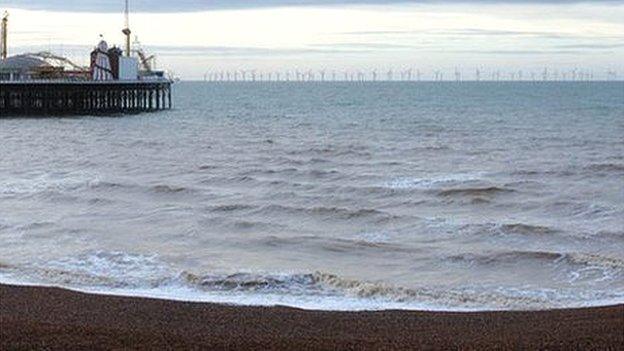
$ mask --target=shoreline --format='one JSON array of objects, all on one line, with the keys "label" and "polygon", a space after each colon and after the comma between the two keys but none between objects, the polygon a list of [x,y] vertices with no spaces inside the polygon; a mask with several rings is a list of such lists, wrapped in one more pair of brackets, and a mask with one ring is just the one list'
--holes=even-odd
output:
[{"label": "shoreline", "polygon": [[333,309],[338,302],[329,305],[325,303],[314,304],[296,303],[286,300],[273,301],[271,300],[260,302],[256,299],[244,296],[212,295],[209,299],[195,291],[184,291],[176,290],[170,291],[155,289],[111,289],[81,288],[54,284],[38,283],[33,281],[12,279],[0,276],[0,286],[59,289],[88,295],[157,300],[185,303],[194,303],[220,305],[238,307],[282,307],[305,311],[328,312],[378,312],[389,311],[445,313],[480,313],[503,312],[538,312],[598,308],[624,305],[624,300],[605,300],[595,301],[577,306],[570,306],[535,308],[529,308],[523,309],[517,308],[501,309],[503,308],[449,307],[440,305],[426,304],[411,305],[398,303],[394,304],[384,303],[384,307],[373,304],[355,304],[349,300],[345,300],[343,305],[339,308]]},{"label": "shoreline", "polygon": [[164,349],[267,349],[282,350],[305,349],[384,349],[391,350],[420,348],[437,349],[459,348],[480,349],[511,348],[534,349],[538,348],[559,349],[616,349],[624,344],[624,304],[611,306],[539,311],[435,312],[396,310],[361,312],[316,311],[277,306],[273,307],[238,306],[199,302],[185,302],[148,298],[90,294],[52,287],[20,286],[0,284],[0,349]]}]

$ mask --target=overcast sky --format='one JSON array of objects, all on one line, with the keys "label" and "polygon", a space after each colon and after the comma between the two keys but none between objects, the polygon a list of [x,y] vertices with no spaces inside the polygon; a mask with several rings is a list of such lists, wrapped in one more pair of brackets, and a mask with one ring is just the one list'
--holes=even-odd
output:
[{"label": "overcast sky", "polygon": [[[585,1],[475,0],[387,1],[363,0],[218,0],[214,1],[186,0],[131,0],[131,28],[148,51],[157,54],[160,66],[174,71],[183,78],[196,79],[210,71],[255,69],[259,71],[294,70],[378,71],[416,69],[430,75],[435,70],[451,72],[457,68],[469,76],[478,68],[486,72],[491,70],[537,72],[546,67],[564,72],[574,69],[593,70],[597,76],[609,69],[624,71],[624,0]],[[120,30],[123,24],[123,1],[99,0],[3,0],[0,10],[10,10],[10,48],[12,54],[30,51],[51,50],[65,55],[81,63],[86,62],[90,48],[96,44],[100,33],[112,44],[121,44],[123,40]]]}]

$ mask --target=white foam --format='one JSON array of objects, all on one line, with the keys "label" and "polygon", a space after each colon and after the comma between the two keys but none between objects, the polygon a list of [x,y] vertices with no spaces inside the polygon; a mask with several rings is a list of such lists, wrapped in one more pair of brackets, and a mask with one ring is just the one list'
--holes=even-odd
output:
[{"label": "white foam", "polygon": [[[150,298],[186,302],[211,303],[244,306],[283,306],[311,310],[344,311],[408,310],[415,310],[444,311],[449,309],[445,307],[427,304],[392,302],[381,300],[354,298],[338,296],[289,295],[270,293],[218,292],[204,291],[178,285],[167,285],[154,288],[115,288],[93,287],[76,287],[58,284],[43,283],[27,279],[17,278],[13,275],[0,272],[0,284],[19,286],[42,287],[56,287],[79,292],[102,295]],[[457,308],[453,311],[470,311],[474,309]]]},{"label": "white foam", "polygon": [[[118,288],[84,287],[79,288],[54,284],[46,284],[16,278],[0,272],[0,284],[23,286],[57,287],[74,291],[102,295],[150,298],[186,302],[212,303],[243,306],[284,306],[309,310],[346,311],[414,310],[423,311],[444,311],[463,312],[508,310],[508,308],[487,306],[477,307],[451,306],[438,305],[430,303],[407,302],[394,302],[385,300],[353,298],[341,296],[325,296],[266,294],[211,292],[199,291],[195,289],[175,285],[163,286],[156,288]],[[596,307],[620,304],[624,303],[624,293],[620,296],[609,298],[579,302],[572,305],[550,306],[542,308],[527,308],[527,310],[533,310],[559,308]],[[518,296],[534,297],[537,292],[520,289],[505,289],[506,294],[512,292]],[[550,290],[541,292],[544,298],[552,297],[556,292]]]},{"label": "white foam", "polygon": [[[392,309],[415,310],[458,311],[540,309],[593,306],[624,302],[624,291],[607,291],[577,288],[555,289],[530,286],[516,287],[512,286],[480,285],[464,287],[421,287],[407,288],[383,283],[358,280],[321,272],[305,273],[238,272],[233,274],[195,274],[179,270],[156,256],[112,251],[92,251],[75,256],[18,266],[0,265],[0,283],[22,285],[53,286],[91,293],[145,297],[183,301],[269,306],[282,305],[307,309],[352,311],[359,310],[383,310]],[[582,256],[583,261],[615,263],[592,256]]]},{"label": "white foam", "polygon": [[382,244],[387,243],[390,241],[390,237],[389,233],[385,232],[361,232],[356,234],[356,239],[359,240],[370,243],[375,244]]},{"label": "white foam", "polygon": [[9,195],[27,195],[45,191],[64,191],[74,189],[100,181],[97,175],[85,172],[75,172],[63,175],[44,172],[38,172],[24,177],[6,178],[0,180],[0,194]]},{"label": "white foam", "polygon": [[483,181],[483,173],[457,173],[455,174],[451,174],[435,175],[427,178],[407,177],[396,178],[385,184],[386,187],[399,190],[404,189],[427,189],[436,188],[442,186],[446,186],[472,182]]},{"label": "white foam", "polygon": [[[212,303],[252,306],[275,306],[279,305],[314,310],[356,311],[377,310],[471,311],[526,310],[534,310],[571,307],[585,307],[610,305],[624,303],[624,292],[610,294],[606,296],[589,291],[583,292],[552,289],[536,289],[532,287],[468,287],[461,289],[440,290],[425,289],[417,292],[370,283],[345,280],[335,276],[325,275],[317,279],[322,289],[308,289],[304,286],[297,286],[274,289],[259,289],[247,288],[244,283],[247,279],[258,280],[252,275],[249,279],[246,274],[238,275],[231,279],[241,279],[243,284],[241,289],[234,288],[224,290],[212,289],[209,284],[206,288],[201,284],[187,284],[188,279],[169,279],[156,284],[152,281],[141,284],[112,284],[105,280],[97,280],[81,279],[79,284],[73,284],[69,281],[55,280],[45,280],[40,277],[25,276],[14,270],[0,270],[0,283],[12,285],[58,287],[81,292],[107,295],[141,297],[180,301]],[[272,279],[283,279],[287,283],[291,282],[288,275],[277,275]],[[296,275],[291,279],[296,281],[302,275]]]}]

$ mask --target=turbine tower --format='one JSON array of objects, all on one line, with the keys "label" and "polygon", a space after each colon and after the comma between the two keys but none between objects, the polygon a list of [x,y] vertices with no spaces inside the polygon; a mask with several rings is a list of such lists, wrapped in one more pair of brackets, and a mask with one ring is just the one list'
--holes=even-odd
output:
[{"label": "turbine tower", "polygon": [[129,0],[125,0],[125,13],[124,11],[125,19],[124,17],[125,23],[125,27],[122,31],[122,33],[126,36],[125,47],[125,56],[130,57],[131,55],[131,31],[129,27]]}]

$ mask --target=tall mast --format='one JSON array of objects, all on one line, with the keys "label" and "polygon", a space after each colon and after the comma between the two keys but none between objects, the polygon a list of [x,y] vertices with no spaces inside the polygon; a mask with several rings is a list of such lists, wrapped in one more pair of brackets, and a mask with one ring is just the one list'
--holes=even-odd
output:
[{"label": "tall mast", "polygon": [[8,54],[8,12],[5,11],[1,22],[0,35],[0,58],[4,60],[7,58]]},{"label": "tall mast", "polygon": [[125,13],[124,11],[125,19],[125,27],[122,31],[122,33],[126,36],[125,49],[125,56],[130,57],[131,55],[131,31],[129,27],[129,0],[125,0]]}]

